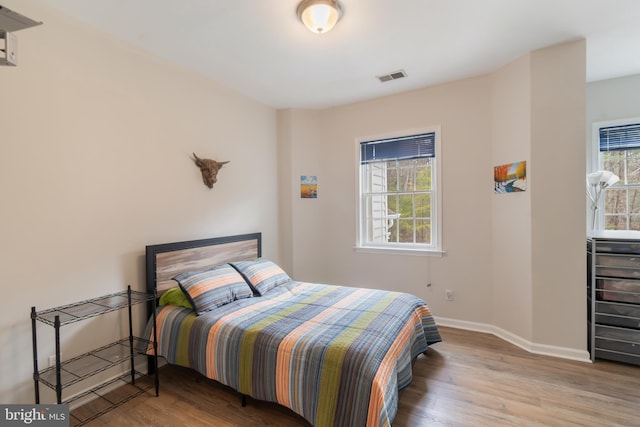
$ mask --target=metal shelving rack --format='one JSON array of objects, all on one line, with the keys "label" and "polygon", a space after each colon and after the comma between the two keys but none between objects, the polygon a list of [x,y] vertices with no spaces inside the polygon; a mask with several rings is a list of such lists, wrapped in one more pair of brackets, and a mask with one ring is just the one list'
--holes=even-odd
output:
[{"label": "metal shelving rack", "polygon": [[[89,395],[94,394],[105,401],[95,413],[77,420],[76,426],[92,420],[136,396],[141,394],[155,386],[155,394],[159,396],[159,386],[158,369],[154,373],[153,382],[139,380],[144,374],[135,370],[135,355],[146,355],[150,345],[153,349],[153,359],[157,367],[157,350],[155,326],[156,322],[155,306],[156,294],[133,291],[129,285],[128,290],[37,312],[35,307],[31,307],[35,401],[36,405],[40,403],[39,383],[43,384],[56,391],[57,403],[69,403]],[[129,336],[65,361],[61,361],[60,327],[125,308],[128,310]],[[62,395],[63,389],[113,367],[126,363],[130,361],[130,372],[93,388],[63,402]],[[55,332],[55,365],[43,370],[38,369],[36,321],[52,326]],[[153,342],[133,336],[132,317],[132,306],[142,303],[150,303],[154,307],[151,311],[153,316]],[[110,397],[105,394],[117,381],[128,385],[126,393],[116,393]]]}]

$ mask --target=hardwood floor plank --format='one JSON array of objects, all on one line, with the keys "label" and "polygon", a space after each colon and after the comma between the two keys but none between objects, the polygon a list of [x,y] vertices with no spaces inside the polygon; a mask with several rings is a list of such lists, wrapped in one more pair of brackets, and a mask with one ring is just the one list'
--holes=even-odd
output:
[{"label": "hardwood floor plank", "polygon": [[[640,367],[598,360],[593,364],[531,354],[492,335],[442,327],[443,342],[436,344],[424,355],[420,355],[414,363],[412,384],[400,392],[399,407],[393,427],[438,426],[556,426],[623,427],[640,426]],[[248,399],[247,407],[241,407],[241,395],[227,387],[209,380],[190,370],[173,366],[164,366],[160,372],[161,378],[160,397],[155,397],[152,393],[141,395],[86,425],[93,426],[269,426],[300,427],[309,425],[303,418],[276,404]],[[84,413],[91,409],[90,403],[77,410]]]}]

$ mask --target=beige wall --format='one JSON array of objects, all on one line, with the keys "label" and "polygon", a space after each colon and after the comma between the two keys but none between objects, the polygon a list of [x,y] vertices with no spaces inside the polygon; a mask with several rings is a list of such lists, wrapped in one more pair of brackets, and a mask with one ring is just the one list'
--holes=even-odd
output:
[{"label": "beige wall", "polygon": [[492,88],[491,107],[492,115],[491,138],[492,165],[501,165],[521,161],[527,161],[527,192],[492,195],[492,271],[493,321],[494,325],[523,339],[530,341],[532,337],[532,271],[531,248],[531,175],[532,171],[531,156],[531,62],[530,55],[525,55],[492,74]]},{"label": "beige wall", "polygon": [[532,117],[531,122],[532,196],[533,321],[533,341],[539,344],[577,349],[586,349],[586,305],[585,224],[586,200],[585,194],[586,148],[585,122],[586,106],[586,43],[582,40],[535,51],[531,54],[532,74]]},{"label": "beige wall", "polygon": [[[627,119],[640,119],[640,101],[638,97],[640,90],[640,74],[594,82],[587,84],[587,105],[586,124],[587,146],[587,171],[592,172],[598,170],[598,138],[593,136],[594,123]],[[587,202],[587,222],[585,226],[588,231],[591,227],[592,211]]]},{"label": "beige wall", "polygon": [[[184,70],[99,33],[31,1],[5,0],[2,5],[44,22],[42,26],[19,32],[19,67],[0,67],[0,193],[3,199],[0,214],[0,266],[4,305],[0,315],[0,403],[33,403],[32,352],[29,312],[32,305],[42,309],[121,290],[129,283],[136,289],[144,289],[144,245],[258,231],[263,232],[264,256],[279,258],[276,111],[232,92],[200,76]],[[109,341],[124,325],[111,318],[87,320],[80,328],[63,329],[63,353],[68,357]],[[219,172],[219,181],[211,191],[205,187],[189,155],[194,151],[201,156],[232,161]],[[39,326],[41,366],[46,366],[47,356],[54,353],[51,327]],[[143,323],[141,313],[136,323]]]},{"label": "beige wall", "polygon": [[[292,168],[289,184],[281,188],[291,192],[293,214],[292,231],[280,230],[292,235],[292,268],[297,279],[409,291],[426,299],[442,323],[496,333],[532,351],[586,360],[586,338],[584,230],[584,174],[585,44],[583,40],[532,52],[491,74],[361,103],[317,111],[279,111],[280,118],[289,118]],[[442,126],[443,247],[447,254],[441,258],[361,253],[354,251],[356,219],[357,184],[356,139],[366,137],[434,126]],[[528,189],[522,194],[493,195],[493,165],[527,160]],[[318,174],[318,200],[300,200],[296,193],[300,174]],[[454,291],[455,300],[449,303],[444,297],[446,288]],[[549,138],[548,130],[558,135]]]},{"label": "beige wall", "polygon": [[637,95],[640,88],[640,74],[630,76],[594,82],[587,84],[587,128],[590,132],[590,122],[595,121],[601,121],[640,117],[640,102]]},{"label": "beige wall", "polygon": [[591,163],[597,160],[593,158],[592,135],[592,124],[596,122],[615,120],[633,118],[640,118],[640,101],[637,96],[640,92],[640,74],[631,76],[594,82],[587,85],[587,108],[586,131],[588,144],[587,159],[587,166],[591,172],[597,168],[591,168]]},{"label": "beige wall", "polygon": [[[291,117],[294,131],[291,182],[287,187],[293,196],[293,245],[295,277],[300,280],[384,288],[410,292],[425,298],[439,316],[481,322],[491,322],[491,223],[491,212],[492,170],[486,166],[490,163],[490,114],[487,102],[490,91],[490,80],[486,77],[479,77],[370,101],[318,111],[281,111],[278,115]],[[443,228],[445,256],[438,258],[355,253],[356,204],[357,138],[423,128],[431,125],[441,125],[443,169]],[[300,199],[298,193],[299,175],[318,174],[318,199]],[[452,303],[445,301],[444,293],[447,288],[454,290],[457,299]],[[431,291],[425,286],[429,281],[433,284]]]}]

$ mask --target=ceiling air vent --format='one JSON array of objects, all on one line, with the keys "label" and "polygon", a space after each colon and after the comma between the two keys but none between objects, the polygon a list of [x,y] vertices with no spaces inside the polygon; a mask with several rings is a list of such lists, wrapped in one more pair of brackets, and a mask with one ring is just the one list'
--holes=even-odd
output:
[{"label": "ceiling air vent", "polygon": [[402,78],[407,77],[407,75],[405,71],[401,70],[387,74],[383,75],[376,76],[380,81],[381,82],[385,82]]}]

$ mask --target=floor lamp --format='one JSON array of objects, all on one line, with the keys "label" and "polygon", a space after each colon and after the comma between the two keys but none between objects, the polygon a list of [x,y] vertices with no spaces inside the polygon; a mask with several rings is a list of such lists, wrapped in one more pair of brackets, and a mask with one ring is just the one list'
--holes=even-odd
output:
[{"label": "floor lamp", "polygon": [[619,181],[619,177],[611,172],[602,170],[587,174],[587,194],[590,199],[593,217],[592,218],[592,230],[596,230],[596,221],[599,202],[603,190],[613,185]]}]

